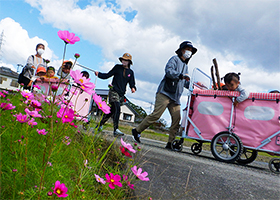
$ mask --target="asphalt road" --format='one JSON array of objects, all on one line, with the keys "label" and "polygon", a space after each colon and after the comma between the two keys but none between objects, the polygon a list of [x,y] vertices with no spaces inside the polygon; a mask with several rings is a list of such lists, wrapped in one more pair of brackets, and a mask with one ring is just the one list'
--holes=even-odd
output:
[{"label": "asphalt road", "polygon": [[[189,148],[184,148],[182,152],[176,152],[164,149],[166,143],[149,139],[141,138],[142,143],[140,144],[142,151],[139,162],[144,171],[148,171],[150,182],[140,181],[135,183],[135,191],[136,199],[149,199],[150,196],[154,200],[162,199],[163,200],[170,200],[174,199],[179,200],[183,199],[208,200],[216,199],[241,200],[247,199],[258,200],[280,200],[280,176],[271,172],[268,167],[268,163],[258,162],[254,162],[248,165],[244,166],[237,164],[231,164],[217,161],[210,152],[206,152],[202,151],[200,155],[194,155]],[[130,134],[122,137],[127,142],[134,143]]]}]

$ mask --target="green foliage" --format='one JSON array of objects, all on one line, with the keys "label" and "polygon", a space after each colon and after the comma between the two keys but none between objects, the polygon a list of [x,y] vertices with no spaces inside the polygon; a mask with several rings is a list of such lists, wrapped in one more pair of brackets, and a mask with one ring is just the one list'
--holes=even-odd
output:
[{"label": "green foliage", "polygon": [[[63,182],[68,189],[68,199],[122,199],[131,195],[131,190],[123,179],[121,181],[124,187],[109,188],[108,183],[102,184],[96,181],[95,174],[104,178],[105,174],[118,174],[122,177],[124,174],[128,176],[131,183],[135,178],[129,169],[135,164],[133,160],[123,156],[115,142],[109,142],[98,133],[94,134],[89,130],[86,133],[80,130],[82,122],[78,121],[72,121],[75,123],[62,123],[61,118],[58,118],[56,114],[60,107],[56,104],[52,104],[42,103],[42,110],[38,112],[42,114],[42,118],[34,118],[38,124],[33,126],[28,125],[28,123],[20,123],[14,115],[21,113],[25,115],[26,108],[35,110],[25,98],[19,93],[8,93],[6,97],[0,96],[0,103],[11,103],[17,108],[10,110],[0,109],[0,168],[1,178],[0,193],[1,199],[37,199],[58,198],[54,193],[50,198],[47,192],[55,192],[52,190],[56,181]],[[47,131],[46,135],[42,135],[38,134],[37,129],[44,129]],[[91,122],[90,127],[95,127],[96,123]]]}]

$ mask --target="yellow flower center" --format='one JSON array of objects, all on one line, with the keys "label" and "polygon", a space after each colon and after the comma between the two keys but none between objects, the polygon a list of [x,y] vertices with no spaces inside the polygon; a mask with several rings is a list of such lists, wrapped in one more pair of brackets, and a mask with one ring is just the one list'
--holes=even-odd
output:
[{"label": "yellow flower center", "polygon": [[57,194],[61,194],[62,193],[60,189],[57,189],[56,192]]},{"label": "yellow flower center", "polygon": [[28,98],[27,94],[25,97]]},{"label": "yellow flower center", "polygon": [[83,79],[79,79],[80,82],[83,83]]},{"label": "yellow flower center", "polygon": [[116,182],[112,179],[111,178],[111,182],[113,183]]},{"label": "yellow flower center", "polygon": [[71,40],[67,39],[66,38],[67,42],[71,42],[69,41]]},{"label": "yellow flower center", "polygon": [[85,87],[83,86],[80,87],[83,89],[85,89]]},{"label": "yellow flower center", "polygon": [[65,114],[65,118],[68,118],[67,114],[66,116]]},{"label": "yellow flower center", "polygon": [[101,108],[102,106],[102,104],[100,102],[98,103]]}]

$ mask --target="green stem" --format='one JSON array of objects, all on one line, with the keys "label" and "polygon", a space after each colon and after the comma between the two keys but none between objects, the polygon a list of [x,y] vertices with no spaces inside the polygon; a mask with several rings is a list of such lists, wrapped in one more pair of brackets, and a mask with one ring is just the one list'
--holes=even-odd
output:
[{"label": "green stem", "polygon": [[63,55],[63,59],[62,64],[64,62],[66,51],[66,45],[69,44],[65,42],[64,51]]}]

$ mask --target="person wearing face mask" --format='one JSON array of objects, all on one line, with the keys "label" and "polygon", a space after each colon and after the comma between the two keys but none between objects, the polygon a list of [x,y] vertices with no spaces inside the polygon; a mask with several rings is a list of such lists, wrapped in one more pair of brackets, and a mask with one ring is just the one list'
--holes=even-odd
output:
[{"label": "person wearing face mask", "polygon": [[110,117],[113,117],[114,127],[114,136],[120,136],[124,135],[119,129],[118,127],[120,114],[120,106],[124,101],[124,96],[126,92],[126,87],[128,83],[132,93],[134,93],[136,90],[134,74],[133,70],[130,69],[130,67],[133,63],[132,62],[132,56],[128,53],[124,53],[122,57],[118,58],[122,64],[117,64],[107,73],[103,73],[96,71],[95,70],[95,75],[102,79],[107,79],[113,76],[113,79],[111,84],[112,86],[109,90],[109,102],[111,106],[111,112],[108,114],[104,115],[99,125],[99,130],[103,129],[102,128],[102,127]]},{"label": "person wearing face mask", "polygon": [[140,143],[141,132],[143,131],[160,118],[167,107],[172,119],[172,123],[169,132],[169,138],[167,144],[165,148],[172,150],[171,143],[175,138],[180,126],[179,125],[181,117],[180,114],[180,98],[183,92],[184,87],[187,88],[189,87],[188,63],[191,58],[198,50],[194,47],[190,41],[185,41],[180,44],[179,48],[175,51],[177,55],[172,56],[167,63],[165,69],[165,75],[161,81],[159,85],[156,93],[154,110],[151,114],[145,117],[145,118],[136,128],[132,129],[132,137],[136,142]]},{"label": "person wearing face mask", "polygon": [[24,89],[30,89],[33,81],[34,81],[33,78],[35,74],[34,73],[39,65],[42,67],[42,66],[46,68],[47,64],[45,59],[41,57],[44,52],[45,48],[46,47],[42,44],[40,43],[36,45],[36,54],[28,57],[26,66],[24,67],[22,72],[19,76],[19,83],[23,83],[24,85]]}]

